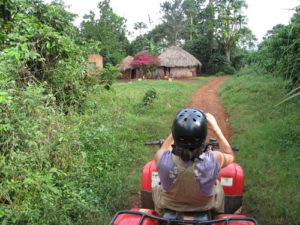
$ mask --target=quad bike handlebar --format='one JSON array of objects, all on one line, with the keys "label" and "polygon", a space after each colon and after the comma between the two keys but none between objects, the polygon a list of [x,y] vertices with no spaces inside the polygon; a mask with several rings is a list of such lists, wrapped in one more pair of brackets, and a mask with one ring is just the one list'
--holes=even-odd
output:
[{"label": "quad bike handlebar", "polygon": [[160,140],[148,142],[143,143],[146,145],[160,145],[160,146],[164,143],[164,139],[160,139]]},{"label": "quad bike handlebar", "polygon": [[[219,147],[220,149],[219,144],[215,138],[210,138],[209,142],[205,145],[207,146],[211,146],[211,150],[213,150],[213,148],[219,149]],[[239,148],[231,146],[233,152],[234,151],[239,151]]]},{"label": "quad bike handlebar", "polygon": [[[213,150],[214,148],[219,149],[219,144],[215,138],[210,138],[209,142],[205,144],[205,149],[210,150],[208,149]],[[158,145],[162,146],[163,142],[164,144],[164,139],[160,139],[156,141],[145,142],[144,144],[147,145]],[[233,151],[239,151],[239,148],[235,147],[231,147]]]}]

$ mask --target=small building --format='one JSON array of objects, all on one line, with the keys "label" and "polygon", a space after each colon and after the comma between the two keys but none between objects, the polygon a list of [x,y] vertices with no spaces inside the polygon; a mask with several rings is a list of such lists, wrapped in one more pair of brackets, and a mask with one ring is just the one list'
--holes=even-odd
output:
[{"label": "small building", "polygon": [[123,75],[117,78],[122,79],[136,79],[137,77],[137,73],[136,69],[134,69],[131,65],[131,64],[134,59],[132,56],[128,56],[122,60],[119,66],[120,71],[122,74]]},{"label": "small building", "polygon": [[88,72],[93,73],[93,68],[95,67],[99,67],[97,68],[102,69],[103,67],[103,56],[96,54],[90,54],[88,55],[88,59],[87,66],[92,69]]},{"label": "small building", "polygon": [[161,64],[159,68],[157,70],[163,77],[168,76],[170,76],[174,78],[183,78],[194,77],[198,74],[200,73],[202,64],[201,63],[201,62],[192,55],[186,51],[179,47],[175,46],[171,46],[171,47],[167,49],[159,56],[159,60]]}]

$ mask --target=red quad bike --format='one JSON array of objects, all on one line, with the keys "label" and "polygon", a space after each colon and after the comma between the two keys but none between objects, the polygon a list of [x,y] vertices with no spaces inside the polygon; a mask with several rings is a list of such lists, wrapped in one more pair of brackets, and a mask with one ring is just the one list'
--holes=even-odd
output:
[{"label": "red quad bike", "polygon": [[[243,215],[233,214],[242,206],[242,200],[244,181],[244,173],[240,165],[233,163],[224,168],[221,169],[218,179],[222,185],[225,195],[225,213],[216,215],[213,211],[197,212],[178,212],[166,209],[163,215],[159,215],[154,209],[154,204],[152,198],[152,188],[159,183],[159,178],[154,161],[152,160],[144,166],[142,175],[141,194],[141,208],[133,208],[130,210],[125,210],[117,212],[112,220],[111,219],[110,225],[161,225],[168,224],[172,225],[186,224],[229,225],[258,225],[257,221],[253,218],[249,218]],[[211,138],[208,144],[207,142],[208,149],[219,148],[218,144],[214,138]],[[162,144],[163,140],[153,142],[147,142],[144,144]],[[233,147],[233,150],[238,151],[238,149]]]}]

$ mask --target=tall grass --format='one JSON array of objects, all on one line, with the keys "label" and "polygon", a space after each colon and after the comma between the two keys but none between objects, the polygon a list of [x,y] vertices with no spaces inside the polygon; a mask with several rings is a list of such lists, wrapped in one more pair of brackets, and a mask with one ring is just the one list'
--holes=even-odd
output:
[{"label": "tall grass", "polygon": [[230,123],[234,130],[237,134],[231,140],[233,144],[240,147],[241,151],[236,154],[236,160],[243,167],[245,174],[245,183],[244,202],[243,204],[247,214],[256,218],[260,224],[268,225],[281,224],[300,224],[300,196],[299,191],[300,179],[300,153],[299,149],[300,145],[300,117],[299,115],[300,103],[299,99],[294,98],[289,102],[276,106],[287,92],[285,88],[288,84],[288,81],[268,75],[261,76],[248,69],[238,74],[238,75],[224,83],[219,91],[222,101],[230,115]]}]

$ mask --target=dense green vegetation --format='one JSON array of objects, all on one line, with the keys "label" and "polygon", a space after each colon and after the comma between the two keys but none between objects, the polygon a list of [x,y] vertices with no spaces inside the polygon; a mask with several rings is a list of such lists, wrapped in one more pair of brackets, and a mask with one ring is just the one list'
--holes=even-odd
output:
[{"label": "dense green vegetation", "polygon": [[247,69],[242,71],[236,76],[224,83],[219,91],[226,108],[230,115],[230,122],[232,127],[237,134],[232,139],[232,144],[240,147],[241,151],[236,154],[236,160],[240,163],[244,170],[245,174],[245,188],[243,205],[249,215],[257,218],[260,224],[299,224],[300,212],[299,196],[300,159],[299,144],[300,129],[299,125],[300,121],[299,113],[300,103],[299,98],[277,106],[286,92],[286,84],[281,77],[274,77],[269,74],[257,74],[251,69]]},{"label": "dense green vegetation", "polygon": [[[10,123],[6,126],[19,126],[19,133],[14,132],[12,137],[2,145],[2,151],[7,149],[8,152],[1,152],[1,195],[0,216],[3,223],[25,224],[23,223],[40,224],[106,224],[115,212],[126,207],[131,193],[136,192],[139,186],[141,170],[144,163],[152,157],[152,150],[144,146],[142,142],[166,137],[170,129],[171,119],[170,115],[174,115],[179,108],[185,106],[190,99],[192,94],[206,79],[202,80],[190,83],[182,83],[161,81],[126,83],[117,83],[111,92],[103,92],[103,88],[99,87],[96,94],[89,95],[83,114],[70,110],[68,115],[62,114],[52,105],[45,105],[40,93],[32,87],[28,87],[26,95],[19,104],[14,106],[17,124]],[[157,96],[151,103],[145,99],[147,90],[154,90]],[[21,143],[13,148],[7,148],[6,144],[20,139]],[[21,111],[16,111],[17,105]],[[2,134],[6,133],[2,129]]]},{"label": "dense green vegetation", "polygon": [[[88,96],[99,85],[109,89],[113,77],[119,74],[118,70],[109,64],[101,71],[102,75],[96,74],[88,74],[85,64],[88,53],[99,50],[98,43],[88,43],[80,37],[77,29],[72,23],[74,15],[66,11],[61,3],[54,3],[47,5],[38,0],[13,1],[1,2],[0,33],[0,174],[1,181],[0,188],[0,218],[1,224],[64,224],[85,223],[82,221],[91,221],[93,217],[99,217],[99,208],[93,208],[93,204],[101,201],[104,191],[92,186],[100,180],[88,175],[92,173],[88,161],[89,155],[82,140],[84,133],[91,125],[91,121],[84,116],[89,108]],[[88,216],[86,210],[90,211]]]},{"label": "dense green vegetation", "polygon": [[85,15],[84,20],[81,24],[81,28],[80,30],[81,36],[87,40],[96,40],[102,43],[100,52],[104,59],[104,63],[110,63],[114,65],[118,64],[127,55],[127,51],[129,47],[129,42],[126,36],[126,32],[127,32],[125,23],[126,19],[115,14],[110,6],[110,0],[99,1],[98,5],[100,17],[98,20],[95,16],[95,14],[92,10],[88,15]]},{"label": "dense green vegetation", "polygon": [[[86,61],[87,54],[99,49],[98,43],[88,43],[82,40],[78,35],[78,29],[71,23],[76,15],[67,12],[61,4],[53,3],[50,5],[45,5],[41,1],[31,0],[27,1],[16,1],[12,3],[9,1],[2,4],[0,27],[1,27],[0,40],[0,71],[1,79],[0,88],[6,90],[0,94],[2,100],[8,99],[13,103],[17,99],[13,97],[16,95],[23,99],[22,92],[29,84],[38,85],[39,92],[51,97],[55,97],[55,102],[63,107],[72,105],[81,104],[84,100],[88,85],[81,81],[87,74],[84,62]],[[54,100],[48,100],[46,96],[43,100],[49,104]]]},{"label": "dense green vegetation", "polygon": [[300,62],[299,58],[300,52],[300,7],[298,7],[290,22],[290,24],[285,26],[280,24],[274,26],[272,30],[268,31],[265,37],[263,42],[258,46],[258,50],[252,53],[250,57],[250,62],[255,65],[260,69],[260,72],[264,72],[271,73],[274,75],[282,77],[286,80],[291,79],[293,86],[298,85],[300,80],[299,76],[300,66]]}]

